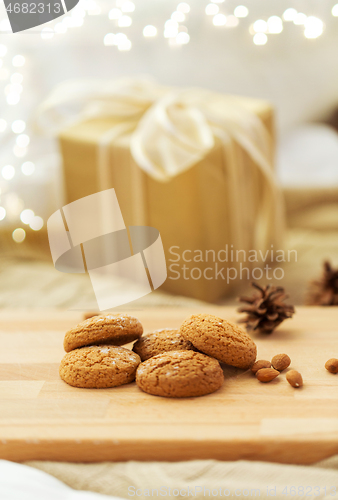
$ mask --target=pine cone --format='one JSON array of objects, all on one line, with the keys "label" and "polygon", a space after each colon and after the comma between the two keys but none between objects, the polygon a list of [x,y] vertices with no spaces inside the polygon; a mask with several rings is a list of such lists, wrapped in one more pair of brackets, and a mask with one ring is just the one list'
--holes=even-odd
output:
[{"label": "pine cone", "polygon": [[246,317],[240,320],[241,323],[246,323],[246,328],[254,330],[258,330],[263,333],[267,334],[271,334],[274,329],[287,318],[291,318],[295,311],[293,306],[284,304],[284,300],[288,297],[285,293],[283,287],[269,285],[262,287],[255,283],[251,283],[259,292],[259,294],[255,294],[251,297],[240,297],[239,300],[249,304],[238,309],[238,312],[248,313]]},{"label": "pine cone", "polygon": [[310,285],[306,302],[309,305],[331,306],[338,305],[338,269],[334,269],[331,265],[329,261],[324,261],[324,268],[322,276],[319,280],[315,280],[310,283]]}]

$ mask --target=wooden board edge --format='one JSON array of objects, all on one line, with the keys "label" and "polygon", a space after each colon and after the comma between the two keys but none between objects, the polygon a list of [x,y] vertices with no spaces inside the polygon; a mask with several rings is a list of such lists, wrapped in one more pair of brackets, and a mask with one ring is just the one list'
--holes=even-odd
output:
[{"label": "wooden board edge", "polygon": [[289,464],[308,465],[330,457],[338,453],[338,439],[322,441],[306,440],[299,441],[295,450],[294,441],[262,439],[258,442],[246,441],[231,442],[207,441],[166,441],[146,442],[142,440],[131,442],[124,442],[83,440],[76,442],[71,440],[59,441],[31,441],[23,442],[19,440],[3,440],[0,444],[0,459],[18,462],[33,460],[77,462],[86,463],[109,461],[181,461],[201,459],[211,459],[223,461],[250,460]]}]

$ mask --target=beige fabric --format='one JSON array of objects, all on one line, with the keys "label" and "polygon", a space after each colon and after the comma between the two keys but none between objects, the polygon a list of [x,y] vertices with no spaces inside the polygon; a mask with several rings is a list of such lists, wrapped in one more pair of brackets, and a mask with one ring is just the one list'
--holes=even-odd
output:
[{"label": "beige fabric", "polygon": [[[243,461],[231,462],[223,462],[212,460],[200,460],[174,463],[138,462],[86,464],[78,464],[47,462],[27,462],[26,464],[44,471],[54,476],[75,489],[91,491],[124,498],[143,498],[151,495],[151,489],[165,488],[167,498],[174,498],[174,489],[189,489],[197,495],[189,495],[199,499],[209,498],[209,489],[211,498],[218,498],[220,494],[212,496],[211,490],[222,489],[222,496],[240,496],[259,496],[265,498],[267,490],[276,489],[275,499],[282,500],[292,497],[291,493],[282,495],[283,488],[294,486],[308,488],[307,492],[314,498],[324,499],[326,486],[326,498],[334,498],[329,496],[330,488],[337,486],[338,495],[338,456],[313,467],[272,464],[268,463]],[[315,487],[320,487],[319,495],[315,495]],[[136,496],[136,489],[142,490],[142,495]],[[301,493],[292,498],[301,498]],[[184,491],[178,498],[186,496]],[[172,489],[170,497],[168,488]],[[196,491],[195,487],[203,487]],[[157,498],[156,492],[152,495]],[[150,492],[147,496],[147,488]],[[246,490],[251,491],[248,495]]]}]

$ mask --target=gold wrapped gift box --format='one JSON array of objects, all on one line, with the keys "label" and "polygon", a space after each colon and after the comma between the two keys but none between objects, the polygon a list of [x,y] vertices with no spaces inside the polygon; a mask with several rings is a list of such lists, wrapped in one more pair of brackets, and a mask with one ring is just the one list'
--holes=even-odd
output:
[{"label": "gold wrapped gift box", "polygon": [[[195,165],[165,182],[161,182],[148,175],[137,165],[130,151],[131,134],[127,132],[113,139],[108,146],[109,168],[103,172],[99,164],[100,142],[107,132],[117,125],[116,118],[102,117],[86,120],[66,128],[59,134],[59,138],[63,160],[66,199],[67,203],[108,188],[115,188],[126,226],[147,225],[157,228],[160,232],[167,259],[168,278],[161,288],[170,292],[208,301],[215,301],[229,292],[236,279],[227,282],[227,266],[236,267],[235,263],[229,262],[232,239],[231,225],[236,219],[233,204],[229,201],[234,197],[243,212],[240,230],[243,250],[255,248],[255,227],[262,190],[261,174],[251,158],[236,141],[231,148],[238,168],[242,172],[241,181],[240,200],[236,200],[237,194],[229,180],[224,164],[224,148],[221,139],[216,139],[214,147]],[[241,106],[260,119],[272,139],[268,159],[273,163],[273,111],[269,102],[253,99],[233,97]],[[228,262],[223,262],[228,257]]]}]

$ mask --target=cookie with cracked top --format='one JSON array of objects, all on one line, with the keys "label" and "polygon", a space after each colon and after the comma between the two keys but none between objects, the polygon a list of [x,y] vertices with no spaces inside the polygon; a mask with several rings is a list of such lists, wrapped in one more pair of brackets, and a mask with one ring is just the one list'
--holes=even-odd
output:
[{"label": "cookie with cracked top", "polygon": [[66,332],[64,340],[64,348],[67,353],[74,349],[85,346],[101,344],[108,344],[118,346],[126,344],[140,338],[143,332],[143,327],[139,320],[135,317],[124,314],[108,314],[93,317],[83,321],[73,328]]},{"label": "cookie with cracked top", "polygon": [[141,361],[138,355],[130,350],[125,348],[108,345],[102,345],[98,346],[92,346],[76,349],[69,352],[65,355],[61,362],[59,370],[60,377],[67,383],[72,386],[80,388],[109,388],[127,384],[134,381],[137,368]]},{"label": "cookie with cracked top", "polygon": [[255,344],[245,330],[236,324],[229,321],[210,314],[200,314],[191,316],[184,321],[180,328],[180,332],[183,337],[188,340],[200,351],[215,358],[220,361],[232,366],[244,369],[250,368],[255,361],[257,353],[257,349]]},{"label": "cookie with cracked top", "polygon": [[144,335],[138,340],[135,343],[132,350],[139,355],[142,361],[144,361],[154,356],[168,351],[187,350],[194,350],[193,346],[189,340],[184,339],[178,330],[168,329],[161,329]]},{"label": "cookie with cracked top", "polygon": [[224,379],[223,371],[218,361],[203,354],[190,350],[183,350],[179,351],[172,351],[157,355],[140,364],[136,372],[136,382],[139,388],[148,394],[172,398],[181,398],[201,396],[215,392],[222,386]]}]

